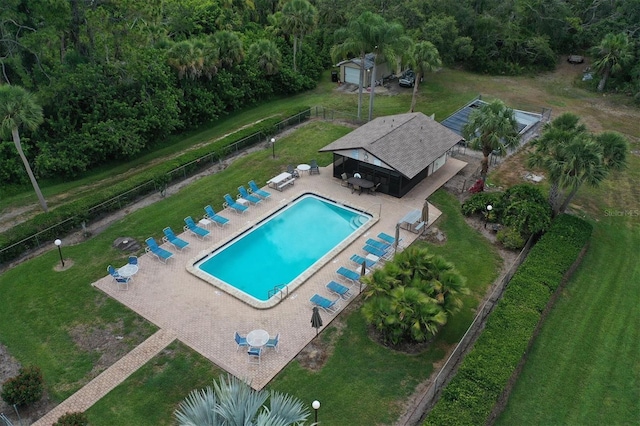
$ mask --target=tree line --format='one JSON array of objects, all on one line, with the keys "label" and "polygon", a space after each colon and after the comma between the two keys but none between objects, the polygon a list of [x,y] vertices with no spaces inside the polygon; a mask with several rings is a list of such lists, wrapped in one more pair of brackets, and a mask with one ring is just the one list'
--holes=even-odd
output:
[{"label": "tree line", "polygon": [[[594,67],[601,77],[593,83],[594,89],[623,91],[640,99],[640,65],[638,47],[640,15],[640,0],[614,0],[602,3],[589,0],[463,0],[459,2],[425,0],[340,2],[336,0],[111,0],[5,0],[0,8],[0,85],[20,86],[35,94],[44,119],[33,131],[22,127],[21,146],[37,178],[74,178],[98,164],[126,159],[153,148],[168,136],[216,119],[235,110],[274,97],[313,89],[323,69],[331,67],[338,60],[374,52],[380,60],[391,59],[400,67],[414,66],[420,76],[443,64],[463,66],[472,71],[501,74],[514,74],[553,69],[558,53],[594,53]],[[7,184],[27,183],[27,176],[13,146],[11,132],[5,132],[0,147],[0,179]],[[370,90],[370,115],[373,110],[374,90]]]}]

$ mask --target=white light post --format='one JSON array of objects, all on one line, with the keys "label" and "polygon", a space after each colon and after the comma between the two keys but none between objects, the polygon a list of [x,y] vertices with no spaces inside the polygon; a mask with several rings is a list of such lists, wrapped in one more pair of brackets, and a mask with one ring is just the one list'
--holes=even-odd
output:
[{"label": "white light post", "polygon": [[484,227],[486,230],[488,219],[489,219],[489,215],[492,210],[493,206],[489,204],[486,208],[487,211],[485,217],[485,222]]},{"label": "white light post", "polygon": [[318,410],[320,407],[320,403],[318,400],[314,400],[312,403],[312,408],[314,409],[315,413],[315,424],[319,423],[318,422]]},{"label": "white light post", "polygon": [[58,249],[61,262],[63,268],[65,266],[61,250],[61,246],[62,242],[60,239],[56,239],[54,242]]},{"label": "white light post", "polygon": [[275,144],[276,140],[273,136],[270,141],[272,145],[272,156],[274,160],[275,158]]}]

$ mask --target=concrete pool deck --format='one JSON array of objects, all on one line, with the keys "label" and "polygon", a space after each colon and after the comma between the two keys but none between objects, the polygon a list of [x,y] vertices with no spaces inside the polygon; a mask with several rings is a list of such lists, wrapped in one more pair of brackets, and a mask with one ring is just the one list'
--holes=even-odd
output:
[{"label": "concrete pool deck", "polygon": [[[173,252],[174,256],[165,265],[147,253],[139,258],[140,269],[127,290],[119,290],[111,276],[107,276],[92,284],[160,328],[159,331],[41,419],[36,424],[52,424],[65,411],[84,411],[175,339],[192,348],[221,368],[238,377],[249,380],[253,389],[263,389],[317,334],[310,324],[312,306],[309,300],[314,293],[333,298],[325,286],[331,280],[346,284],[335,272],[342,265],[358,271],[359,266],[348,260],[355,252],[364,257],[363,246],[367,238],[375,238],[381,231],[393,235],[396,223],[409,211],[422,208],[424,200],[460,171],[467,164],[454,158],[449,158],[446,164],[400,199],[379,193],[375,195],[352,193],[349,188],[341,186],[341,180],[332,177],[332,166],[322,168],[319,175],[304,175],[282,192],[266,188],[273,196],[241,215],[227,209],[219,213],[231,220],[223,229],[212,224],[210,238],[200,240],[187,233],[178,235],[190,243],[190,247],[180,252],[166,243],[163,247]],[[376,223],[321,267],[304,283],[273,308],[256,309],[189,273],[186,268],[189,261],[200,252],[205,252],[218,242],[229,238],[272,212],[284,203],[306,192],[313,192],[362,210],[368,211],[379,217]],[[237,350],[233,335],[236,331],[243,335],[254,329],[265,329],[273,336],[280,332],[279,351],[265,349],[260,365],[249,364],[246,349]],[[323,322],[322,331],[354,298],[342,302],[338,312],[334,315],[321,311]],[[412,243],[419,235],[401,229],[401,236],[404,246]],[[431,205],[429,211],[429,224],[433,223],[442,213]],[[304,241],[301,237],[299,249],[304,251]],[[352,292],[357,294],[358,286],[352,286]]]}]

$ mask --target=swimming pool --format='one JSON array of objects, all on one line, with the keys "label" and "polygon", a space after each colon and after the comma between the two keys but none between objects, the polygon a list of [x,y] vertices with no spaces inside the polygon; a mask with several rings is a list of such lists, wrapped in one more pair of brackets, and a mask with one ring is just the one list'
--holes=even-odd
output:
[{"label": "swimming pool", "polygon": [[280,301],[282,295],[277,292],[278,288],[291,292],[372,224],[372,216],[350,207],[339,204],[314,194],[307,193],[302,195],[255,225],[243,231],[230,241],[214,249],[205,256],[194,261],[189,269],[192,273],[223,290],[258,308],[272,307]]}]

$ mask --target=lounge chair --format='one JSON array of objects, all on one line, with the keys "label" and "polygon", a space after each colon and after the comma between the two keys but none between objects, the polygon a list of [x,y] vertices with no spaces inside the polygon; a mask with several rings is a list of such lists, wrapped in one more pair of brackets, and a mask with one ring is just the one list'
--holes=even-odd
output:
[{"label": "lounge chair", "polygon": [[233,209],[236,213],[240,214],[245,212],[249,208],[245,206],[236,202],[229,194],[225,194],[224,197],[225,201],[224,206]]},{"label": "lounge chair", "polygon": [[310,162],[310,167],[309,174],[320,174],[319,167],[316,160],[314,159],[313,158]]},{"label": "lounge chair", "polygon": [[332,301],[324,297],[317,294],[315,294],[311,297],[310,301],[312,304],[317,306],[321,308],[327,312],[333,314],[337,312],[338,304],[341,298],[339,297]]},{"label": "lounge chair", "polygon": [[[378,234],[378,238],[391,245],[395,244],[395,240],[396,241],[394,237],[383,232],[382,232]],[[403,240],[401,239],[397,242],[399,243]]]},{"label": "lounge chair", "polygon": [[294,177],[299,178],[300,176],[298,170],[293,167],[292,165],[288,165],[287,168],[287,172],[293,176]]},{"label": "lounge chair", "polygon": [[277,351],[278,351],[279,337],[279,332],[273,339],[269,339],[265,345],[266,348],[271,348],[276,350]]},{"label": "lounge chair", "polygon": [[159,260],[165,263],[174,255],[170,252],[160,247],[159,247],[157,243],[153,237],[150,237],[145,240],[147,246],[145,249],[146,252],[151,254],[155,256]]},{"label": "lounge chair", "polygon": [[377,248],[386,252],[387,252],[392,246],[393,245],[386,242],[376,240],[369,238],[366,242],[366,244]]},{"label": "lounge chair", "polygon": [[332,292],[344,299],[347,299],[351,297],[350,289],[347,287],[334,281],[330,281],[330,282],[326,284],[327,289]]},{"label": "lounge chair", "polygon": [[241,187],[238,187],[239,194],[239,198],[241,198],[246,200],[255,205],[259,203],[263,200],[262,199],[254,195],[248,193],[248,192],[244,186],[239,186]]},{"label": "lounge chair", "polygon": [[181,250],[188,247],[189,243],[176,236],[172,229],[169,226],[163,229],[164,234],[163,241],[167,242],[173,245],[177,250]]},{"label": "lounge chair", "polygon": [[262,348],[258,348],[252,347],[248,349],[248,358],[249,356],[248,362],[251,363],[256,364],[260,364],[261,360]]},{"label": "lounge chair", "polygon": [[247,338],[242,336],[237,332],[235,332],[235,334],[234,338],[237,345],[237,350],[242,347],[249,347],[249,345],[246,339]]},{"label": "lounge chair", "polygon": [[363,248],[364,251],[378,257],[382,259],[387,259],[390,257],[390,253],[386,251],[370,245],[365,245]]},{"label": "lounge chair", "polygon": [[255,181],[252,180],[248,182],[249,186],[249,191],[254,194],[255,194],[264,199],[268,199],[271,195],[272,194],[259,188],[255,182]]},{"label": "lounge chair", "polygon": [[188,230],[197,237],[203,239],[209,235],[211,232],[197,225],[194,221],[190,215],[184,219],[185,224],[184,229],[186,231]]},{"label": "lounge chair", "polygon": [[350,260],[361,266],[364,261],[365,263],[365,267],[369,269],[376,265],[377,262],[355,254],[351,256]]},{"label": "lounge chair", "polygon": [[214,222],[219,226],[222,227],[230,221],[226,218],[217,214],[214,210],[211,205],[208,205],[204,207],[205,214],[205,218],[206,218]]},{"label": "lounge chair", "polygon": [[336,272],[341,276],[346,279],[353,283],[358,283],[360,279],[360,274],[354,271],[344,267],[340,267]]}]

